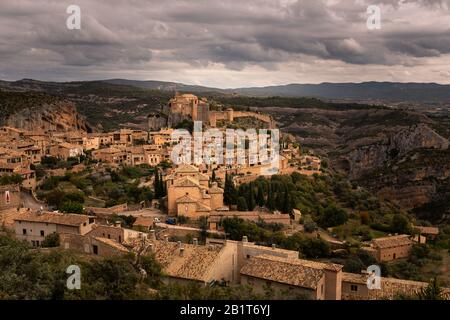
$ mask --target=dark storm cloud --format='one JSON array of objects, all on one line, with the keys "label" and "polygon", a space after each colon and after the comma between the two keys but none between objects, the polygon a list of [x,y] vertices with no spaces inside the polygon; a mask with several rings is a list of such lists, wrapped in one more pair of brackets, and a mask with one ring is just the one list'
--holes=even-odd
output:
[{"label": "dark storm cloud", "polygon": [[[17,78],[27,73],[31,76],[53,78],[84,78],[118,76],[122,73],[131,74],[147,70],[147,74],[168,75],[181,71],[187,74],[192,70],[211,68],[244,72],[245,68],[257,67],[272,71],[281,70],[291,63],[303,61],[310,65],[325,63],[335,67],[358,65],[376,65],[387,70],[392,66],[409,67],[426,63],[425,58],[446,59],[450,53],[449,14],[450,0],[379,0],[375,2],[382,5],[382,30],[370,31],[366,28],[367,8],[373,1],[327,0],[239,0],[195,0],[149,1],[143,0],[55,1],[18,0],[0,2],[0,77]],[[80,5],[82,13],[82,29],[77,31],[69,30],[65,27],[66,9],[69,4]]]}]

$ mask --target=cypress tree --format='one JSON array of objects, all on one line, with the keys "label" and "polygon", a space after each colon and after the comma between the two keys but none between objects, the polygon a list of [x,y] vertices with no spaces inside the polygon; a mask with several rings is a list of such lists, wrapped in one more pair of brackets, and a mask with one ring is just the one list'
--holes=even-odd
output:
[{"label": "cypress tree", "polygon": [[274,196],[273,192],[272,183],[273,182],[269,181],[268,189],[268,193],[266,205],[268,209],[273,210],[275,208],[274,203]]},{"label": "cypress tree", "polygon": [[248,206],[247,206],[249,211],[252,211],[254,208],[256,204],[255,203],[254,186],[253,182],[252,181],[249,185],[248,192]]},{"label": "cypress tree", "polygon": [[290,213],[291,209],[292,211],[291,203],[291,199],[287,185],[286,184],[285,188],[283,200],[282,212],[286,213]]},{"label": "cypress tree", "polygon": [[158,170],[155,172],[154,185],[155,198],[158,199],[161,197],[160,190],[159,174]]},{"label": "cypress tree", "polygon": [[167,192],[165,184],[163,180],[162,173],[161,171],[159,179],[160,187],[161,197],[162,197],[166,196]]},{"label": "cypress tree", "polygon": [[248,209],[246,201],[244,197],[240,197],[238,198],[237,207],[238,211],[247,211]]},{"label": "cypress tree", "polygon": [[257,188],[257,202],[258,206],[263,207],[264,205],[264,191],[262,186],[261,183],[258,183]]}]

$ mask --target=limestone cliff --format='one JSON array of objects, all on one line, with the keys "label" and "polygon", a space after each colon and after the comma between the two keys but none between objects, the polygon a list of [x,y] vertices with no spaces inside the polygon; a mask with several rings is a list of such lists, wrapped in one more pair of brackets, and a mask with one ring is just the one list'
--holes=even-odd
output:
[{"label": "limestone cliff", "polygon": [[90,128],[83,117],[78,114],[74,104],[58,97],[48,95],[39,93],[21,92],[0,92],[0,126],[9,126],[31,131],[35,130],[68,131],[73,130],[90,131]]},{"label": "limestone cliff", "polygon": [[402,130],[394,134],[387,136],[373,144],[362,146],[350,151],[349,153],[341,157],[341,164],[343,163],[352,179],[356,179],[376,168],[383,166],[389,161],[402,156],[413,150],[422,148],[429,149],[438,149],[443,150],[447,149],[449,145],[449,141],[424,124],[418,124]]}]

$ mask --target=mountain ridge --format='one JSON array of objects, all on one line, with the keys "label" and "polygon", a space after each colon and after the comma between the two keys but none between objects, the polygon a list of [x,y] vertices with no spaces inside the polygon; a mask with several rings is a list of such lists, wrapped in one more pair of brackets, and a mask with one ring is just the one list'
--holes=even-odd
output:
[{"label": "mountain ridge", "polygon": [[332,100],[371,100],[396,101],[438,102],[450,102],[450,84],[403,82],[376,81],[335,83],[325,82],[318,84],[291,84],[257,87],[250,87],[227,89],[185,84],[178,82],[173,82],[153,80],[133,80],[117,78],[100,80],[59,82],[49,82],[30,79],[23,79],[16,81],[0,81],[0,87],[31,89],[54,87],[66,87],[86,85],[97,83],[103,83],[112,85],[132,87],[144,90],[174,91],[200,93],[211,92],[216,94],[254,96],[259,97],[277,96],[284,97],[313,97]]}]

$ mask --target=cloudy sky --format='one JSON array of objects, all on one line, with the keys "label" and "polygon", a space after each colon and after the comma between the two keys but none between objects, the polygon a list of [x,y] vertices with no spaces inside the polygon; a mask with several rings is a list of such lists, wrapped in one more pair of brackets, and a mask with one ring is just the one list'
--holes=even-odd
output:
[{"label": "cloudy sky", "polygon": [[[0,79],[13,80],[24,78],[60,81],[118,78],[171,81],[227,88],[297,83],[384,81],[450,83],[450,0],[189,0],[0,0]],[[67,8],[72,3],[81,8],[81,30],[68,30],[66,26]],[[381,8],[381,30],[369,30],[366,23],[368,6],[374,4]]]}]

